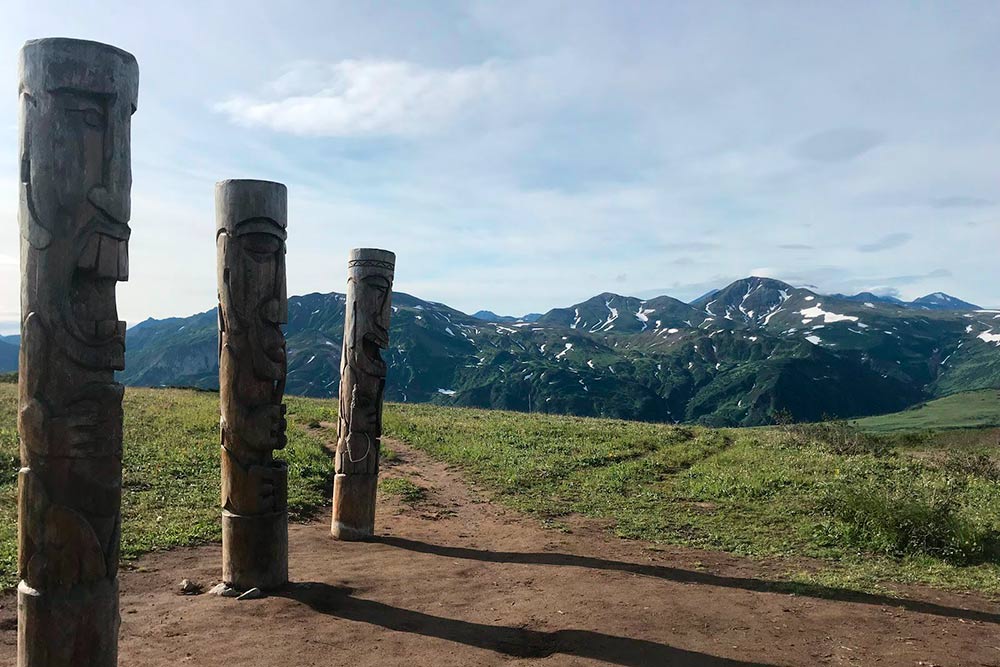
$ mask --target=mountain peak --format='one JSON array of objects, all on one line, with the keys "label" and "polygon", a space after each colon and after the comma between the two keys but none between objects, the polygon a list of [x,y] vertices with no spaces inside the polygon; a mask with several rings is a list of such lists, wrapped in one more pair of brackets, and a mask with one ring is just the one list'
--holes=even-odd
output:
[{"label": "mountain peak", "polygon": [[942,292],[935,292],[916,299],[911,302],[911,306],[932,310],[981,310],[980,306],[967,302]]},{"label": "mountain peak", "polygon": [[730,296],[742,295],[762,289],[776,293],[792,291],[796,288],[784,282],[774,279],[757,276],[749,276],[733,282],[721,289],[710,291],[690,304],[698,308],[703,308],[706,304],[718,299],[725,299]]}]

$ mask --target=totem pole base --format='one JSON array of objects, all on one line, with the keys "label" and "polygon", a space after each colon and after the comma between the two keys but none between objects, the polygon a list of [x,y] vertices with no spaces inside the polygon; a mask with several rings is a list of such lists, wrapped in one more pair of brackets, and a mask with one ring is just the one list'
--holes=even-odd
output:
[{"label": "totem pole base", "polygon": [[255,587],[265,590],[281,587],[288,582],[288,522],[287,511],[261,515],[247,516],[239,515],[223,510],[222,519],[223,583],[237,590],[244,591]]},{"label": "totem pole base", "polygon": [[22,581],[18,588],[18,646],[17,667],[117,667],[118,630],[120,623],[117,580],[105,580],[90,584],[46,592],[35,591]]},{"label": "totem pole base", "polygon": [[347,541],[363,541],[373,537],[378,474],[335,474],[333,500],[333,518],[331,532],[336,539]]}]

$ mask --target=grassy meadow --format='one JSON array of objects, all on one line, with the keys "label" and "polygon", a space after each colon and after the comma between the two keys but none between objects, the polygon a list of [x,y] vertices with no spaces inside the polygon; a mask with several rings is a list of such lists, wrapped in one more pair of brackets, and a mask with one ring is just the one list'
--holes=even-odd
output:
[{"label": "grassy meadow", "polygon": [[910,432],[928,429],[936,430],[1000,428],[1000,389],[986,389],[955,394],[919,405],[905,411],[855,420],[854,424],[864,430],[881,433]]},{"label": "grassy meadow", "polygon": [[[502,503],[535,516],[556,529],[566,529],[561,520],[572,513],[611,520],[618,536],[722,550],[753,557],[783,557],[789,582],[891,592],[894,584],[921,583],[1000,596],[1000,467],[995,437],[966,437],[959,442],[925,418],[916,431],[884,428],[889,434],[870,433],[844,423],[749,429],[721,429],[391,403],[385,409],[385,435],[404,441],[443,461],[457,465]],[[219,538],[217,394],[189,391],[130,388],[126,391],[123,556]],[[332,470],[317,424],[337,419],[335,401],[289,398],[289,446],[281,456],[290,462],[290,501],[295,517],[309,516],[326,502]],[[17,446],[14,385],[0,385],[0,587],[14,584]],[[383,486],[383,491],[418,504],[429,491],[399,478]]]}]

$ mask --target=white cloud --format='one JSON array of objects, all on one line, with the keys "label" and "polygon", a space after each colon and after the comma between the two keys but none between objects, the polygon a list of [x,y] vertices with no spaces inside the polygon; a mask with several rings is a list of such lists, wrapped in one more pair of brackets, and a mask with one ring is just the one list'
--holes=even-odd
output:
[{"label": "white cloud", "polygon": [[394,60],[344,60],[332,64],[301,62],[294,65],[282,76],[268,85],[262,94],[234,96],[214,106],[215,110],[225,114],[234,122],[244,126],[262,127],[298,135],[338,137],[361,135],[413,135],[438,132],[459,116],[480,108],[497,93],[506,74],[502,65],[492,62],[474,66],[445,69],[432,69],[409,62]]}]

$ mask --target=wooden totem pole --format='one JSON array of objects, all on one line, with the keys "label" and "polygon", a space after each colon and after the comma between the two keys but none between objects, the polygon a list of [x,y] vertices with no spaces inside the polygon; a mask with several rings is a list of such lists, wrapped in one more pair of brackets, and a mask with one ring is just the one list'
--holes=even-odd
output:
[{"label": "wooden totem pole", "polygon": [[286,441],[285,407],[282,402],[287,370],[285,342],[281,327],[287,320],[285,249],[287,218],[287,189],[282,183],[250,180],[227,180],[216,184],[221,442],[223,555],[223,582],[236,590],[276,588],[288,581],[287,463],[273,459],[273,451],[284,448]]},{"label": "wooden totem pole", "polygon": [[18,667],[111,667],[117,664],[118,598],[122,447],[122,385],[115,382],[114,371],[124,369],[125,323],[117,319],[115,284],[127,279],[130,206],[130,121],[137,104],[138,66],[133,56],[109,45],[71,39],[44,39],[25,43],[19,62],[20,132],[21,332],[18,429],[20,434],[19,511]]},{"label": "wooden totem pole", "polygon": [[363,540],[373,535],[381,433],[383,397],[387,368],[380,351],[388,347],[395,256],[392,252],[376,249],[355,249],[350,252],[339,395],[339,420],[334,482],[332,535],[341,540]]}]

